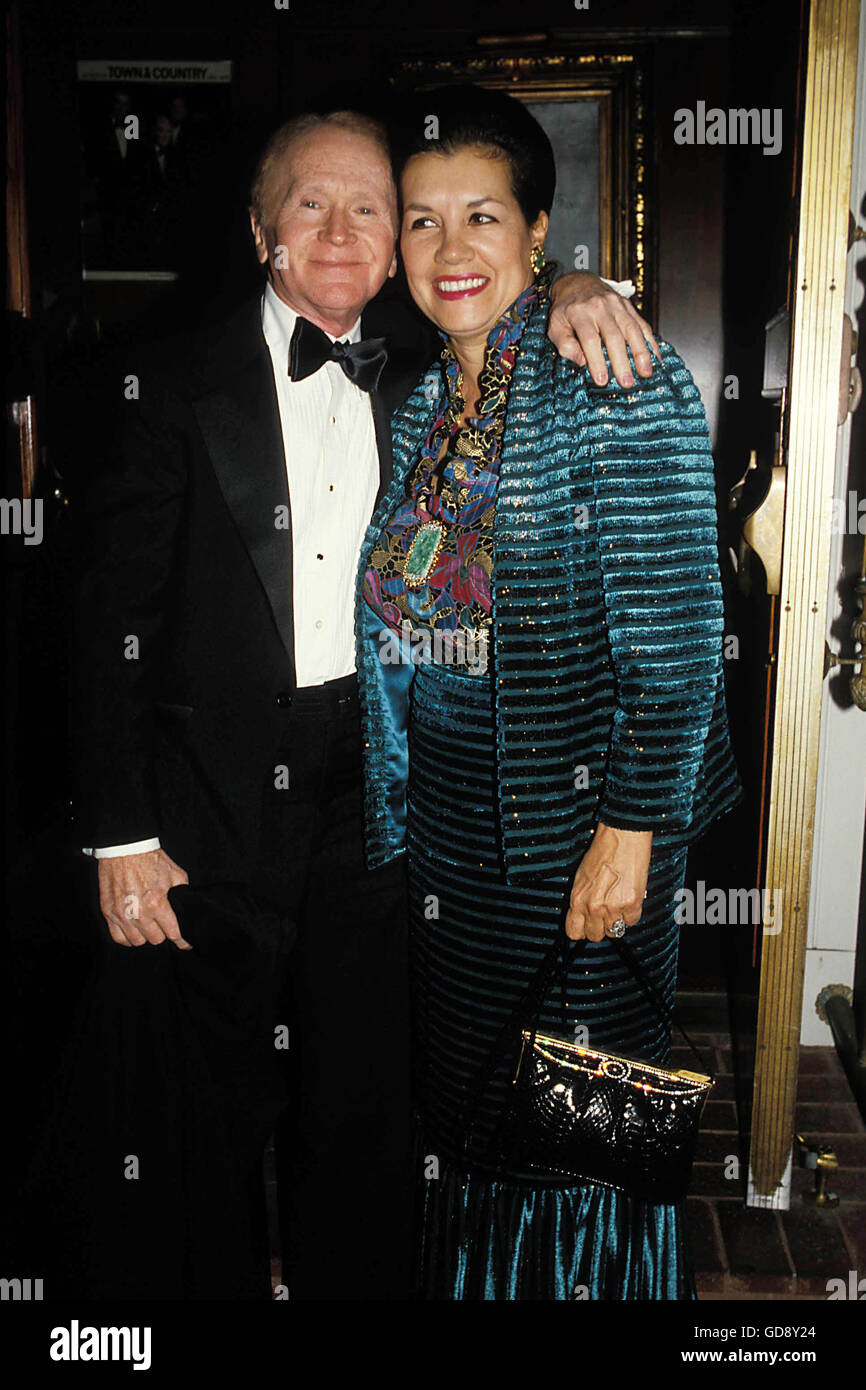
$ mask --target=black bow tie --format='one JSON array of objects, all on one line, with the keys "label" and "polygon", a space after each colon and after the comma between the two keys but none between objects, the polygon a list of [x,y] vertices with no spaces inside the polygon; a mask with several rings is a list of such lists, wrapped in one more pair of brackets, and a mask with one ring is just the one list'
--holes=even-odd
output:
[{"label": "black bow tie", "polygon": [[328,361],[337,361],[349,380],[363,391],[370,392],[376,389],[387,358],[386,340],[382,338],[367,339],[353,344],[342,341],[332,342],[320,328],[302,317],[298,317],[291,339],[289,357],[289,375],[293,381],[299,381],[311,375]]}]

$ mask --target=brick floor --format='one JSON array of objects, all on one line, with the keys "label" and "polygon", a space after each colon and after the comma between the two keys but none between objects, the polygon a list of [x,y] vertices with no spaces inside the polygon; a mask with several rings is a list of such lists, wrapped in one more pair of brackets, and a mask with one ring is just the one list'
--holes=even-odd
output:
[{"label": "brick floor", "polygon": [[[794,1166],[788,1212],[745,1207],[746,1150],[736,1122],[734,1055],[726,1039],[719,1035],[701,1040],[712,1050],[719,1068],[712,1098],[705,1110],[688,1206],[690,1241],[700,1299],[827,1299],[827,1280],[842,1279],[848,1285],[850,1270],[866,1279],[866,1130],[834,1048],[801,1048],[796,1119],[798,1131],[810,1147],[827,1146],[834,1150],[840,1167],[827,1184],[841,1199],[838,1208],[815,1209],[803,1203],[803,1193],[814,1190],[814,1172]],[[739,1173],[727,1156],[741,1154]],[[750,1100],[748,1077],[743,1079],[746,1101]]]}]

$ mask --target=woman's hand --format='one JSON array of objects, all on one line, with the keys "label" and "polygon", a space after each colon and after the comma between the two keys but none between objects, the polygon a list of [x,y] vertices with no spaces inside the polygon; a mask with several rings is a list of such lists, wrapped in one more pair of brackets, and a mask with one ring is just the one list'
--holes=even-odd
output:
[{"label": "woman's hand", "polygon": [[570,906],[566,921],[566,933],[569,939],[599,941],[605,937],[605,928],[621,917],[629,927],[640,921],[649,870],[652,839],[652,831],[629,831],[612,828],[599,822],[592,842],[575,875],[570,898]]}]

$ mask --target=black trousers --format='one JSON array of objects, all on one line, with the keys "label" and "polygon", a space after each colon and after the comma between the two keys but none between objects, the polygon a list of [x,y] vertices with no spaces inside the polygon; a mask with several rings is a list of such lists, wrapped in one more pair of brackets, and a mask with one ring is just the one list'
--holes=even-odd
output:
[{"label": "black trousers", "polygon": [[[284,1278],[291,1299],[408,1299],[410,1125],[406,894],[402,860],[371,874],[362,859],[360,728],[354,678],[297,694],[282,755],[290,785],[271,790],[266,816],[272,865],[280,860],[280,896],[198,873],[169,896],[192,952],[167,944],[122,949],[104,938],[96,970],[79,1006],[52,1109],[23,1186],[10,1239],[29,1271],[36,1250],[48,1298],[270,1299],[262,1158],[265,1141],[276,1125]],[[289,1050],[275,1049],[274,1026],[283,1022],[289,1030]]]},{"label": "black trousers", "polygon": [[280,1008],[290,1041],[284,1055],[289,1102],[277,1129],[277,1175],[284,1282],[291,1299],[387,1300],[408,1298],[411,1226],[409,1039],[405,856],[379,870],[367,871],[362,858],[361,739],[355,677],[296,692],[283,756],[289,787],[276,791],[279,812],[271,819],[283,854],[292,853],[289,911],[297,931]]}]

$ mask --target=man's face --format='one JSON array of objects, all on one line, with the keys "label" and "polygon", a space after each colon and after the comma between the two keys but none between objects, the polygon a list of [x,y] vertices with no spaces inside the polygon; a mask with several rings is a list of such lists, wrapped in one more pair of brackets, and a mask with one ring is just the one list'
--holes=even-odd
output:
[{"label": "man's face", "polygon": [[251,212],[251,223],[259,262],[268,263],[270,280],[277,295],[293,309],[336,337],[346,333],[389,276],[396,274],[397,200],[389,165],[376,143],[365,135],[337,127],[325,126],[297,140],[270,174],[265,191],[262,226]]}]

